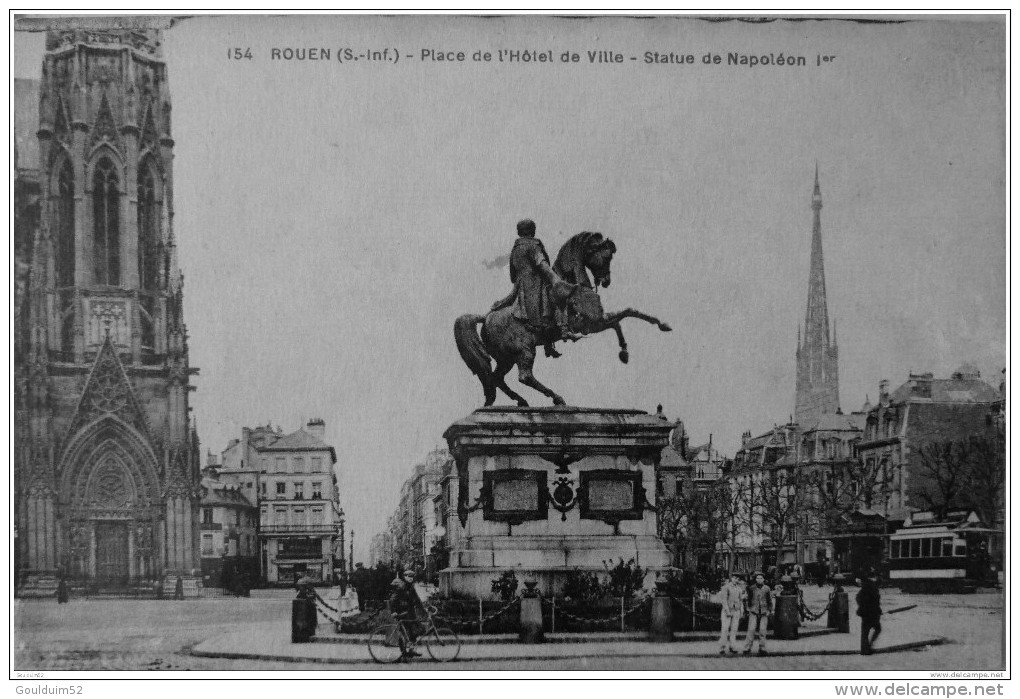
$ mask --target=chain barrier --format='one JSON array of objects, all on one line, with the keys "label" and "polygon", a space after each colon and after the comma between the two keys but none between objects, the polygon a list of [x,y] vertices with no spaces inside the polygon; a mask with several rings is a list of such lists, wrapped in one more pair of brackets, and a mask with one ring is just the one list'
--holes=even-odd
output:
[{"label": "chain barrier", "polygon": [[506,605],[491,613],[480,618],[475,617],[469,620],[452,619],[439,613],[438,607],[434,605],[428,605],[436,611],[430,615],[435,619],[439,621],[455,630],[465,630],[481,626],[501,616],[511,609],[520,604],[520,597],[515,597],[509,601]]},{"label": "chain barrier", "polygon": [[315,601],[317,611],[325,617],[329,621],[338,625],[342,623],[341,618],[337,615],[335,616],[326,610],[331,607],[323,601],[316,594]]},{"label": "chain barrier", "polygon": [[[562,618],[581,623],[592,624],[602,624],[619,623],[621,619],[621,614],[615,611],[612,617],[587,618],[564,611],[562,607],[555,607],[555,613],[558,618]],[[629,608],[624,610],[622,616],[625,619],[630,616],[650,602],[651,597],[642,597],[634,605]],[[553,606],[553,601],[540,596],[542,603],[551,609]]]},{"label": "chain barrier", "polygon": [[803,591],[798,591],[798,608],[802,619],[810,621],[815,621],[819,619],[828,612],[833,602],[836,593],[830,593],[827,603],[823,609],[817,613],[812,612],[806,605],[803,599]]},{"label": "chain barrier", "polygon": [[[686,608],[692,612],[695,617],[713,623],[719,621],[720,617],[717,615],[707,615],[697,612],[696,606],[692,607],[692,600],[685,598],[680,598],[671,596],[670,598],[674,601],[686,606]],[[700,598],[698,601],[709,601]]]},{"label": "chain barrier", "polygon": [[312,591],[317,602],[323,606],[327,609],[331,611],[339,614],[340,610],[336,607],[331,606],[319,593],[319,592],[312,587]]},{"label": "chain barrier", "polygon": [[[338,608],[331,605],[324,599],[313,588],[314,598],[318,612],[322,614],[328,621],[337,625],[338,632],[343,624],[343,619]],[[386,607],[381,607],[373,612],[365,619],[359,620],[358,625],[365,624],[371,621],[383,611]]]}]

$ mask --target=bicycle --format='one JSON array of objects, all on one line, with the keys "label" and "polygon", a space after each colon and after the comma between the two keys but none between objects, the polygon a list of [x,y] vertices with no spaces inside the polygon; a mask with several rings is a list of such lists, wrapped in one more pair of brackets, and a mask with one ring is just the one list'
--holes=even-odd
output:
[{"label": "bicycle", "polygon": [[421,643],[430,657],[437,662],[449,662],[455,660],[459,655],[461,647],[459,636],[450,628],[436,626],[433,616],[437,611],[435,607],[427,606],[425,620],[412,622],[423,624],[425,628],[422,633],[412,639],[406,627],[407,622],[402,620],[383,624],[375,628],[370,635],[367,643],[369,652],[375,662],[386,664],[398,662],[406,658]]}]

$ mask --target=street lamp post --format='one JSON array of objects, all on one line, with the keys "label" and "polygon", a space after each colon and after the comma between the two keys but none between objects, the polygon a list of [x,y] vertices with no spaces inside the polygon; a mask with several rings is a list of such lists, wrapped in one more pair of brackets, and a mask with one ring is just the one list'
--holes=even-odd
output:
[{"label": "street lamp post", "polygon": [[342,591],[345,591],[346,585],[346,567],[344,555],[345,553],[345,514],[342,509],[338,509],[337,513],[339,520],[340,533],[339,562],[339,566],[341,573],[338,583],[340,584]]}]

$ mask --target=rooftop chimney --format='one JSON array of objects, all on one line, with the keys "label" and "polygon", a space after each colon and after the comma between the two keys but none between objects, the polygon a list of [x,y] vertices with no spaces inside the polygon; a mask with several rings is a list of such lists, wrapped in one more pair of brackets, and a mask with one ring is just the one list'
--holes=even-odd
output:
[{"label": "rooftop chimney", "polygon": [[324,441],[325,423],[321,418],[313,418],[308,421],[305,431],[314,436],[320,440]]},{"label": "rooftop chimney", "polygon": [[926,398],[931,398],[932,394],[932,387],[933,375],[930,371],[924,373],[914,374],[912,372],[909,376],[912,395],[917,397]]}]

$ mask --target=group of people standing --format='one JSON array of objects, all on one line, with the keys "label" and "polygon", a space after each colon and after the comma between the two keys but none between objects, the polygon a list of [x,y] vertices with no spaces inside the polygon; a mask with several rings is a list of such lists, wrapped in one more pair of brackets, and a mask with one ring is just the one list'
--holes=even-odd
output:
[{"label": "group of people standing", "polygon": [[[767,584],[763,572],[753,573],[753,582],[747,586],[738,572],[733,572],[720,591],[721,615],[720,654],[737,653],[737,634],[741,618],[748,617],[747,630],[742,651],[745,655],[750,655],[756,635],[758,639],[758,655],[767,656],[766,641],[769,619],[775,612],[774,593]],[[861,654],[868,655],[873,653],[873,646],[881,631],[880,619],[881,615],[880,598],[877,572],[871,571],[862,579],[861,588],[856,597],[857,613],[861,618]]]},{"label": "group of people standing", "polygon": [[753,584],[745,585],[739,572],[732,572],[728,581],[723,586],[720,593],[722,630],[720,637],[720,654],[737,653],[737,634],[740,621],[743,617],[748,616],[747,630],[743,648],[743,654],[750,655],[756,635],[759,640],[759,655],[763,656],[767,655],[766,638],[769,617],[774,613],[775,604],[772,590],[765,583],[764,573],[756,572],[753,576]]}]

